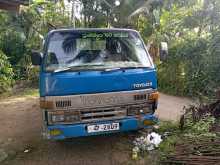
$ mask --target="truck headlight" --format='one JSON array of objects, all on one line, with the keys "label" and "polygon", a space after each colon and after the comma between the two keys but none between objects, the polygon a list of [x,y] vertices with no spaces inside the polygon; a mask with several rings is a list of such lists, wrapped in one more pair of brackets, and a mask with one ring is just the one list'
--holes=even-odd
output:
[{"label": "truck headlight", "polygon": [[54,111],[52,112],[48,112],[48,114],[49,124],[53,124],[60,123],[64,124],[67,123],[67,124],[77,122],[81,121],[80,120],[80,115],[78,111]]},{"label": "truck headlight", "polygon": [[65,117],[65,121],[68,122],[78,122],[79,120],[79,116],[77,115],[69,115]]},{"label": "truck headlight", "polygon": [[52,114],[51,119],[53,123],[60,122],[64,122],[65,120],[65,116],[63,115],[53,115]]},{"label": "truck headlight", "polygon": [[127,110],[127,114],[128,116],[132,116],[144,114],[151,114],[152,112],[152,107],[149,105],[136,105],[134,106],[130,106]]}]

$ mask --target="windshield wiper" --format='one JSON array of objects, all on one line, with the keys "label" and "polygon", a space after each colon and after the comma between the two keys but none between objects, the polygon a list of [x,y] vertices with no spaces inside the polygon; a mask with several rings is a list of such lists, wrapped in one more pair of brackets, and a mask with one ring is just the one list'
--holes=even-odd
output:
[{"label": "windshield wiper", "polygon": [[122,70],[122,68],[107,68],[102,71],[106,72],[110,72],[113,71]]},{"label": "windshield wiper", "polygon": [[131,67],[124,67],[124,69],[148,69],[153,67],[141,66],[133,66]]},{"label": "windshield wiper", "polygon": [[127,69],[145,69],[150,68],[152,67],[136,66],[128,67],[124,67],[108,68],[91,68],[93,67],[100,66],[104,66],[104,64],[90,65],[89,64],[87,65],[72,66],[61,68],[57,68],[59,69],[54,70],[54,73],[69,71],[69,70],[76,71],[94,70],[100,70],[104,72],[108,72],[117,71],[121,70],[124,71]]},{"label": "windshield wiper", "polygon": [[71,70],[71,67],[67,67],[63,68],[57,69],[53,71],[55,73],[62,72],[66,71]]},{"label": "windshield wiper", "polygon": [[74,71],[80,71],[83,70],[81,71],[88,70],[101,70],[98,68],[87,68],[89,67],[104,66],[104,64],[88,65],[90,64],[86,65],[82,65],[76,66],[72,66],[61,68],[54,70],[54,73],[63,72],[71,70]]},{"label": "windshield wiper", "polygon": [[127,67],[113,68],[108,68],[103,71],[104,72],[109,72],[121,70],[124,71],[127,69],[147,69],[152,67],[135,67],[131,66],[133,67]]}]

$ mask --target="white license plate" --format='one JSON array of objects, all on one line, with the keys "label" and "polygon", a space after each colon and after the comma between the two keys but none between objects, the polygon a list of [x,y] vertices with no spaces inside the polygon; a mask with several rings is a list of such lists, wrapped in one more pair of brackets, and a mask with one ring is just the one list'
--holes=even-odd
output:
[{"label": "white license plate", "polygon": [[108,124],[102,124],[92,125],[88,125],[87,128],[88,133],[101,132],[116,130],[119,130],[119,123],[112,123]]}]

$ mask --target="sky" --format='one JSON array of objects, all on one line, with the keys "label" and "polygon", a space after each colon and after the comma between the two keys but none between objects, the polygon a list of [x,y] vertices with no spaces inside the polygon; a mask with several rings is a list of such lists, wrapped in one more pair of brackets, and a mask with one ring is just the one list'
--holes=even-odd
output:
[{"label": "sky", "polygon": [[[80,2],[81,1],[75,0],[74,5],[74,14],[77,19],[81,19],[81,15],[82,5]],[[68,0],[64,0],[65,6],[67,11],[71,12],[72,10],[72,3],[70,2],[69,4]]]},{"label": "sky", "polygon": [[[74,11],[75,16],[77,19],[81,19],[81,13],[82,7],[83,7],[81,2],[77,0],[74,0],[74,9],[75,13]],[[64,0],[64,1],[67,11],[71,12],[72,10],[72,2],[68,2],[68,0]],[[120,4],[120,0],[115,0],[115,6],[119,6]],[[108,1],[106,0],[102,0],[104,4],[105,3],[108,4]]]}]

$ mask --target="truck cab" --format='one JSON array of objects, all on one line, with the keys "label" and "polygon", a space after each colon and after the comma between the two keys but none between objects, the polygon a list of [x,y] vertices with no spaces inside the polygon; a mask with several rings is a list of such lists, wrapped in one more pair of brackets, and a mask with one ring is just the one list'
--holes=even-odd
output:
[{"label": "truck cab", "polygon": [[57,140],[82,136],[87,136],[111,133],[135,130],[150,127],[156,123],[158,119],[153,115],[157,107],[158,98],[157,85],[157,79],[155,67],[138,31],[127,29],[60,29],[49,32],[46,37],[42,54],[38,52],[33,52],[32,57],[32,63],[35,65],[40,65],[40,107],[43,114],[44,136],[48,138]]}]

